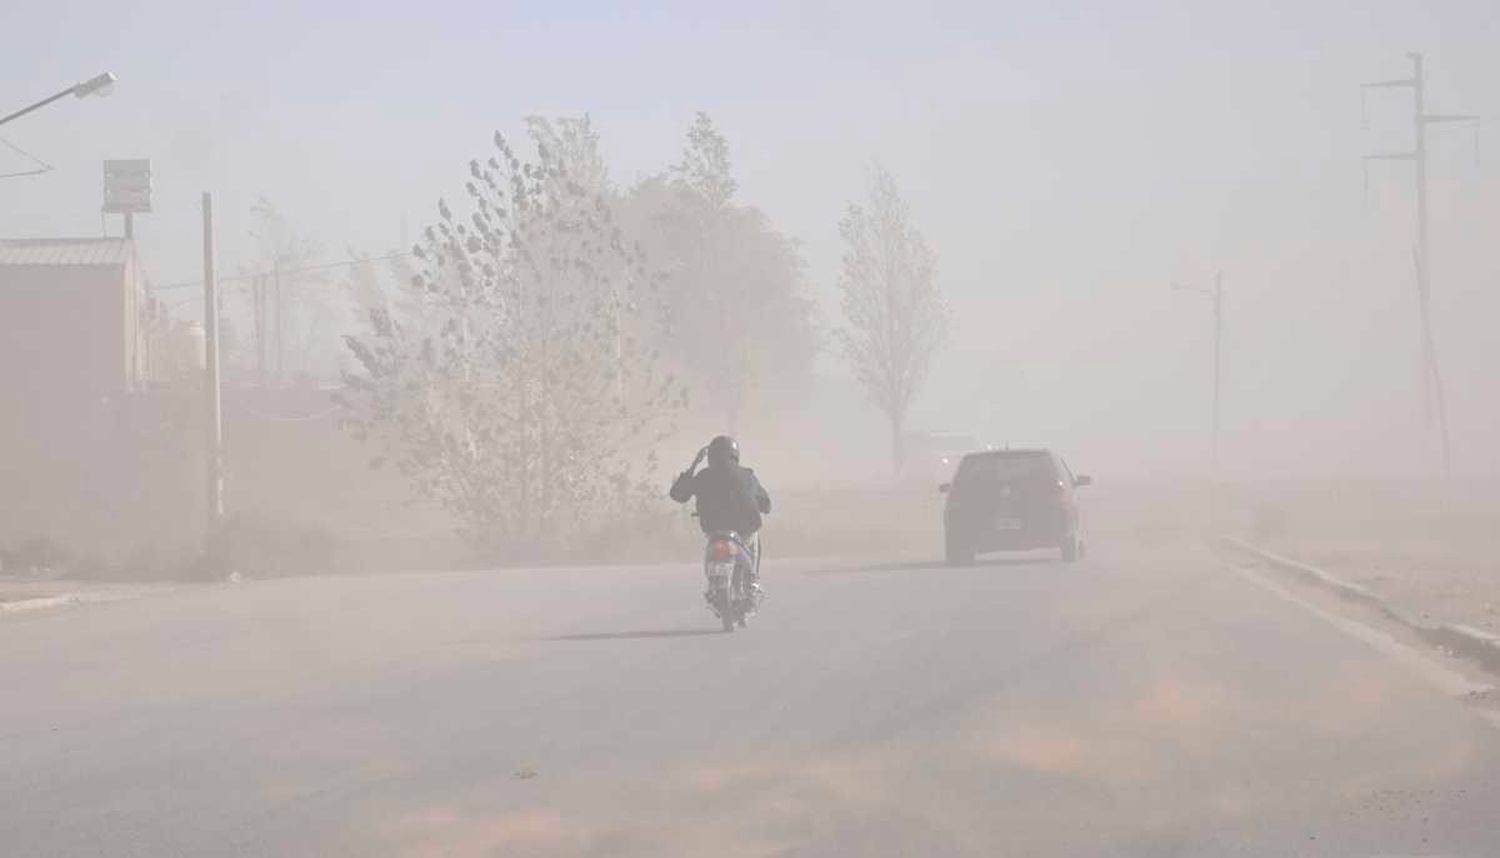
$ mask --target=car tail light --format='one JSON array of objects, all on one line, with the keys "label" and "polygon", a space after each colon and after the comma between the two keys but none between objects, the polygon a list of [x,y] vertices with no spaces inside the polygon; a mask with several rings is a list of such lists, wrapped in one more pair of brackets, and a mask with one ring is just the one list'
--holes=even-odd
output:
[{"label": "car tail light", "polygon": [[734,555],[734,549],[730,542],[726,541],[719,541],[714,543],[713,548],[713,555],[716,560],[724,561],[732,559]]}]

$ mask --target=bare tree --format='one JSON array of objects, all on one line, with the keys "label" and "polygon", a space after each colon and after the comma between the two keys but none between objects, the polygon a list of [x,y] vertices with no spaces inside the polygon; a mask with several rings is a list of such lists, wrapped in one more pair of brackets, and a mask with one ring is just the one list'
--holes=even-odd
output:
[{"label": "bare tree", "polygon": [[877,163],[871,170],[866,204],[850,204],[839,228],[846,247],[839,283],[842,309],[848,326],[836,336],[856,377],[889,420],[894,467],[899,470],[903,463],[902,435],[909,408],[925,382],[932,358],[947,340],[948,315],[936,277],[936,258],[916,227],[889,171]]},{"label": "bare tree", "polygon": [[278,384],[296,376],[333,376],[341,354],[336,330],[349,320],[342,306],[333,300],[334,292],[322,270],[309,271],[322,253],[317,241],[296,231],[279,209],[264,196],[257,196],[251,208],[251,237],[255,240],[256,254],[250,265],[242,271],[243,298],[248,307],[248,324],[253,338],[251,359],[258,382],[265,383],[273,376]]}]

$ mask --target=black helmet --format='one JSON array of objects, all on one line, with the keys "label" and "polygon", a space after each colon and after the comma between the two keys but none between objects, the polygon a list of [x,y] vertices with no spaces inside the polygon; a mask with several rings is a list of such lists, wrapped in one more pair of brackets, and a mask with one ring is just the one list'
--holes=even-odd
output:
[{"label": "black helmet", "polygon": [[732,463],[738,464],[740,456],[738,445],[733,438],[726,435],[721,435],[712,439],[707,446],[707,456],[710,466],[720,467]]}]

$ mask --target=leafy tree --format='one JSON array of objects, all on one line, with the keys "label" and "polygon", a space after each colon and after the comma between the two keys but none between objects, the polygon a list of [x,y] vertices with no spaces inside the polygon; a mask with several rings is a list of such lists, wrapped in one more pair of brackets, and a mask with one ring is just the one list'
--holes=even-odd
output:
[{"label": "leafy tree", "polygon": [[642,252],[627,242],[598,186],[574,172],[580,162],[560,145],[556,129],[545,122],[530,122],[529,133],[539,155],[525,164],[497,132],[492,157],[471,162],[467,194],[473,210],[463,218],[440,200],[439,217],[413,251],[423,266],[406,287],[407,299],[371,308],[369,332],[346,340],[359,368],[348,374],[346,400],[355,434],[378,444],[419,489],[456,515],[471,543],[490,557],[521,558],[565,547],[568,541],[626,513],[648,493],[655,495],[653,447],[683,400],[680,385],[660,370],[652,347],[664,317]]},{"label": "leafy tree", "polygon": [[539,116],[528,116],[525,121],[527,131],[538,147],[547,149],[556,160],[560,170],[583,189],[607,196],[611,191],[607,167],[599,147],[600,137],[587,114],[580,117],[560,117],[555,119]]},{"label": "leafy tree", "polygon": [[936,276],[936,258],[916,227],[890,173],[878,164],[872,167],[866,204],[850,204],[839,228],[846,246],[839,283],[842,309],[848,326],[836,336],[858,381],[889,419],[894,466],[899,470],[903,462],[902,435],[908,410],[926,380],[932,357],[947,340],[948,316]]},{"label": "leafy tree", "polygon": [[761,211],[734,203],[737,184],[732,175],[727,142],[706,114],[699,113],[690,129],[685,153],[665,174],[641,181],[624,200],[625,214],[662,266],[673,325],[669,354],[694,382],[701,399],[723,409],[728,427],[733,430],[754,389],[769,381],[795,378],[805,372],[818,345],[814,306],[807,294],[803,262],[797,242],[777,231]]},{"label": "leafy tree", "polygon": [[669,171],[679,185],[697,195],[710,210],[723,210],[730,205],[738,188],[738,182],[732,177],[728,143],[707,114],[699,111],[688,133],[688,144],[680,161]]}]

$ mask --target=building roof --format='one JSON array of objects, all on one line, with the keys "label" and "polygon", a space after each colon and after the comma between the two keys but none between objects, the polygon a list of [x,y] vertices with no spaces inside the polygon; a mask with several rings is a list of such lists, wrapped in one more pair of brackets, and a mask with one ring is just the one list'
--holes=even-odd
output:
[{"label": "building roof", "polygon": [[128,264],[134,254],[133,241],[122,238],[47,238],[43,239],[0,239],[0,266],[122,266]]}]

